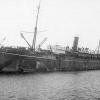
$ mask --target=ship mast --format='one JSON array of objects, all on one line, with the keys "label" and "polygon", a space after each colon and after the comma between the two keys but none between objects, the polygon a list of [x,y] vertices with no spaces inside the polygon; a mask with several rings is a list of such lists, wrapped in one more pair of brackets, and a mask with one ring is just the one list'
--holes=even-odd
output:
[{"label": "ship mast", "polygon": [[99,54],[100,50],[100,39],[99,42],[97,53]]},{"label": "ship mast", "polygon": [[35,52],[35,48],[36,42],[37,31],[38,19],[39,15],[40,7],[41,0],[40,0],[39,4],[37,8],[38,12],[37,13],[35,26],[34,31],[34,33],[32,45],[32,51]]}]

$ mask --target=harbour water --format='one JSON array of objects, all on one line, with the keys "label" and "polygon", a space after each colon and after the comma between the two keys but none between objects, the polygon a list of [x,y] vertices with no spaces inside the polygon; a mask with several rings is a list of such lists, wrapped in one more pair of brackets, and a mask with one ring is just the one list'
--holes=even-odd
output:
[{"label": "harbour water", "polygon": [[100,71],[84,71],[82,72],[65,72],[47,73],[40,73],[16,74],[0,74],[0,100],[100,100]]}]

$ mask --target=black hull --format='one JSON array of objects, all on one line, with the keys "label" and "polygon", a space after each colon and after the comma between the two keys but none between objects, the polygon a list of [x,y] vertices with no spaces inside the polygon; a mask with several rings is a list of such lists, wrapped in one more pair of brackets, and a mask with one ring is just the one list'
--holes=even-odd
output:
[{"label": "black hull", "polygon": [[22,55],[10,53],[6,53],[2,52],[0,54],[0,71],[17,71],[24,72],[22,71],[35,72],[46,72],[63,71],[77,71],[94,70],[99,70],[100,68],[100,59],[95,59],[89,58],[91,59],[78,57],[77,56],[71,57],[73,56],[57,55],[45,55],[39,56],[35,55],[35,56]]},{"label": "black hull", "polygon": [[28,59],[26,59],[26,57],[18,55],[20,54],[16,54],[10,53],[0,52],[0,71],[21,71],[28,70],[32,71],[33,70],[34,72],[35,67],[33,66],[36,66],[36,61]]}]

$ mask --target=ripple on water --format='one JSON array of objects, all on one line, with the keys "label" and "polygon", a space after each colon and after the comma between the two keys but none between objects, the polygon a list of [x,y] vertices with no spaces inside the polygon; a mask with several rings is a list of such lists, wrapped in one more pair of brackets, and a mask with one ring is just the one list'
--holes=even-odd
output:
[{"label": "ripple on water", "polygon": [[24,74],[18,75],[1,75],[0,78],[0,100],[100,100],[100,71],[91,71],[87,72],[83,72],[73,73],[68,72],[62,73],[49,73],[42,74],[44,73],[38,74],[30,74],[22,75]]}]

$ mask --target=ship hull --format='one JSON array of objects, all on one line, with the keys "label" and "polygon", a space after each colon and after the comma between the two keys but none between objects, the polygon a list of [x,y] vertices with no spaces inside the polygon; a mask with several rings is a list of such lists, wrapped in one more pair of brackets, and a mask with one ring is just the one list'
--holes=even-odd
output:
[{"label": "ship hull", "polygon": [[35,69],[34,65],[35,67],[36,65],[35,66],[36,62],[36,61],[32,59],[32,60],[28,58],[27,60],[26,57],[22,56],[18,55],[20,54],[16,54],[10,53],[0,52],[0,71],[18,71],[31,70],[31,71]]},{"label": "ship hull", "polygon": [[100,59],[97,57],[93,58],[91,55],[90,58],[79,56],[80,55],[74,56],[76,55],[72,56],[64,55],[65,54],[59,55],[60,54],[56,55],[46,55],[38,56],[40,55],[36,56],[38,55],[31,56],[25,55],[14,54],[10,53],[0,52],[0,71],[20,71],[24,72],[22,71],[35,72],[45,72],[62,71],[77,71],[94,70],[99,70],[100,68]]},{"label": "ship hull", "polygon": [[52,59],[51,56],[46,55],[48,56],[43,55],[41,56],[37,55],[39,56],[35,55],[34,56],[30,55],[32,56],[26,55],[22,55],[11,53],[0,52],[0,71],[15,71],[30,72],[37,72],[35,71],[40,72],[48,72],[55,71],[58,65],[57,59],[56,61],[56,56],[54,56],[55,58]]}]

